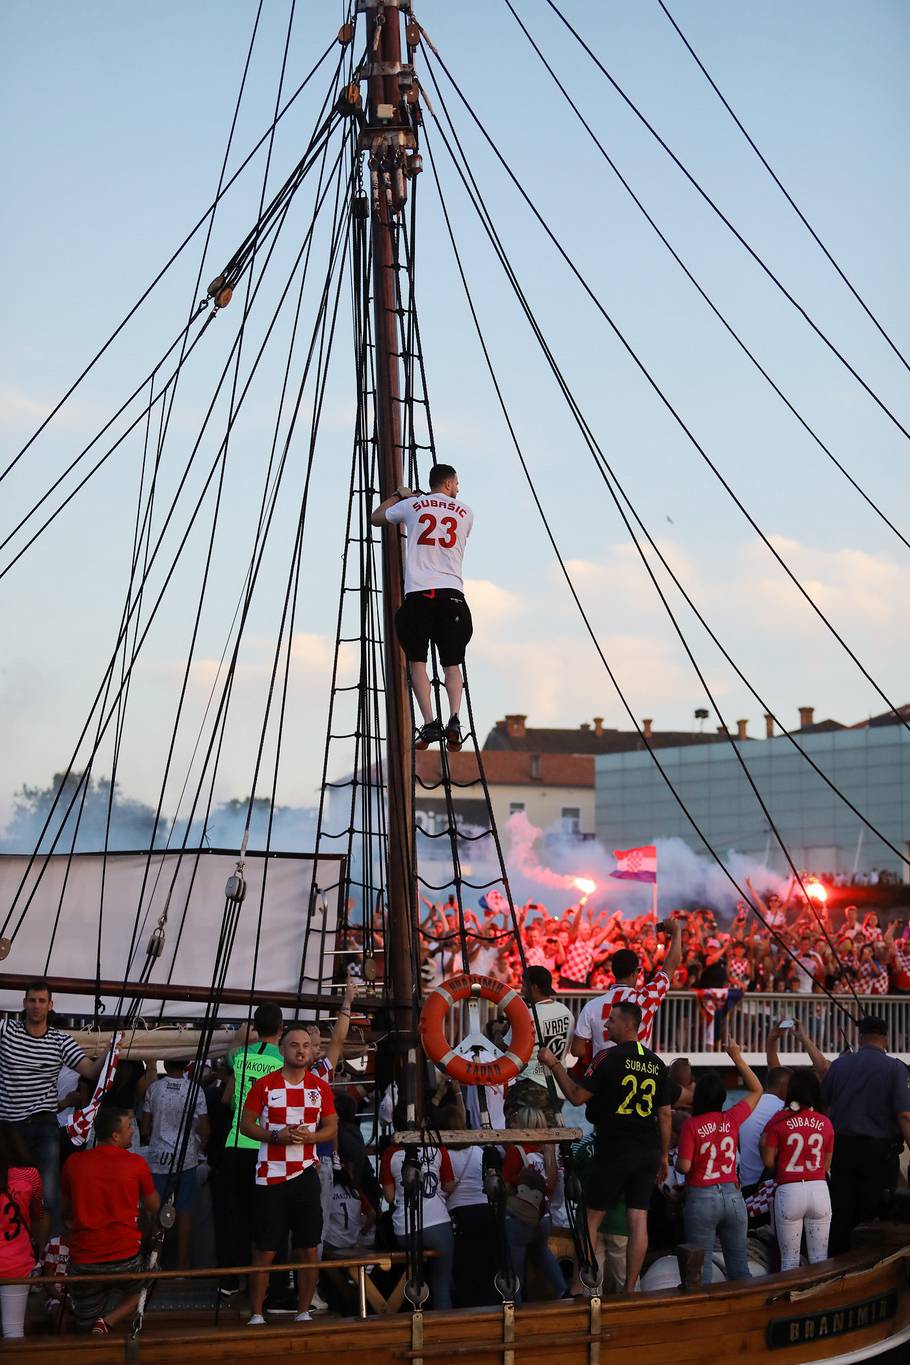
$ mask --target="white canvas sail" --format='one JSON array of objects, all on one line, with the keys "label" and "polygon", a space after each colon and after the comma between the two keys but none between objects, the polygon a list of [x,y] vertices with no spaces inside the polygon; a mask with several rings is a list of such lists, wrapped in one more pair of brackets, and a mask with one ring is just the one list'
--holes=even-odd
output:
[{"label": "white canvas sail", "polygon": [[[154,853],[142,888],[149,855],[142,853],[80,854],[69,860],[65,854],[52,856],[39,883],[37,875],[45,860],[37,859],[18,902],[20,910],[37,882],[34,898],[0,972],[41,976],[56,977],[137,981],[146,962],[146,947],[170,896],[164,948],[151,971],[151,984],[208,988],[214,977],[225,902],[225,883],[236,867],[237,852]],[[267,999],[272,992],[316,992],[330,985],[335,957],[339,891],[344,859],[337,855],[296,855],[247,853],[244,870],[247,886],[224,984],[226,990],[253,991],[257,999]],[[29,862],[25,855],[0,855],[0,907],[10,907]],[[82,1014],[92,1009],[92,997],[56,991],[57,1011]],[[195,1017],[204,1013],[205,1002],[169,1001],[162,1007],[165,1017]],[[0,985],[0,1010],[15,1010],[21,1005],[21,991]],[[107,1011],[117,1009],[117,996],[103,996]],[[142,1012],[160,1012],[157,1002],[149,1000]],[[319,888],[310,916],[312,884]]]}]

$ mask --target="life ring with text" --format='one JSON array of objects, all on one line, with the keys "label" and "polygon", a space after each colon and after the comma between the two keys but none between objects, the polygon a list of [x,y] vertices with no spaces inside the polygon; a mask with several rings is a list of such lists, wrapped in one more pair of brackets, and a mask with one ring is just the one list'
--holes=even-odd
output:
[{"label": "life ring with text", "polygon": [[[525,1067],[531,1056],[535,1040],[534,1026],[530,1011],[518,992],[507,984],[489,976],[463,973],[438,984],[430,993],[422,1008],[419,1026],[421,1042],[426,1055],[452,1078],[465,1085],[501,1085],[514,1079]],[[498,1051],[497,1046],[480,1031],[478,1015],[472,1011],[472,1032],[454,1047],[446,1037],[445,1024],[450,1009],[459,1002],[484,999],[503,1008],[512,1030],[508,1048],[491,1060],[479,1060],[479,1052]]]}]

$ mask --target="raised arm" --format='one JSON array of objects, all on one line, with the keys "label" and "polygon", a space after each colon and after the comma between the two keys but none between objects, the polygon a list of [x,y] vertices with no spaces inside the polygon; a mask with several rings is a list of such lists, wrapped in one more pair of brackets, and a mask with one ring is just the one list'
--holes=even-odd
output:
[{"label": "raised arm", "polygon": [[343,1003],[339,1011],[325,1055],[333,1070],[337,1068],[342,1056],[344,1044],[347,1038],[350,1025],[352,1004],[357,988],[356,978],[348,977],[345,987]]},{"label": "raised arm", "polygon": [[674,973],[682,960],[682,939],[683,923],[681,919],[670,919],[670,944],[660,968],[672,981]]},{"label": "raised arm", "polygon": [[371,514],[371,524],[375,526],[382,526],[387,524],[385,512],[391,507],[413,495],[413,491],[402,484],[393,495],[380,503]]},{"label": "raised arm", "polygon": [[770,912],[766,901],[756,890],[749,877],[745,877],[745,882],[754,903],[758,908],[762,916],[767,920]]},{"label": "raised arm", "polygon": [[800,1041],[808,1054],[817,1077],[821,1081],[829,1070],[831,1064],[807,1033],[802,1024],[797,1022],[796,1031]]},{"label": "raised arm", "polygon": [[761,1083],[744,1059],[738,1043],[731,1039],[726,1044],[725,1049],[734,1064],[747,1092],[744,1098],[752,1111],[755,1107],[764,1092]]},{"label": "raised arm", "polygon": [[778,1049],[778,1043],[781,1036],[781,1030],[779,1024],[775,1024],[769,1032],[766,1045],[766,1059],[769,1070],[775,1069],[779,1069],[781,1065],[780,1056]]}]

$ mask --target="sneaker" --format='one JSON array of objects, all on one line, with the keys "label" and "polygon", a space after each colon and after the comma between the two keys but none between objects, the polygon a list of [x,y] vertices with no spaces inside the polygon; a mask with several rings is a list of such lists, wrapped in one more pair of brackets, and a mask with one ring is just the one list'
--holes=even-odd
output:
[{"label": "sneaker", "polygon": [[295,1322],[311,1322],[312,1318],[310,1312],[306,1311],[297,1314],[294,1319]]},{"label": "sneaker", "polygon": [[223,1298],[228,1299],[233,1297],[240,1293],[240,1287],[235,1283],[226,1283],[219,1286],[218,1294]]},{"label": "sneaker", "polygon": [[260,1314],[253,1314],[248,1320],[246,1324],[249,1327],[255,1327],[267,1325],[265,1317]]},{"label": "sneaker", "polygon": [[461,750],[463,742],[462,732],[459,717],[456,715],[451,718],[445,728],[445,740],[448,749],[453,752],[457,752]]},{"label": "sneaker", "polygon": [[445,733],[441,724],[438,720],[434,720],[418,728],[415,744],[415,749],[419,751],[427,749],[430,744],[443,741]]},{"label": "sneaker", "polygon": [[319,1293],[317,1289],[313,1295],[310,1307],[310,1312],[325,1313],[329,1311],[329,1306]]},{"label": "sneaker", "polygon": [[111,1330],[107,1322],[103,1317],[99,1317],[95,1322],[91,1329],[91,1334],[101,1336],[110,1335]]}]

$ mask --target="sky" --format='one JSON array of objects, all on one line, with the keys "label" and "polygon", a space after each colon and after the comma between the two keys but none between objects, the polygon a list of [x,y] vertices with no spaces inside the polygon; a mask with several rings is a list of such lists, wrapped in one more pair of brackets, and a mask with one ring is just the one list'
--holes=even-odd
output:
[{"label": "sky", "polygon": [[[451,73],[552,232],[706,454],[873,679],[870,683],[810,608],[643,375],[519,195],[437,65],[443,97],[513,266],[582,411],[628,496],[695,602],[765,702],[794,727],[799,705],[850,723],[887,709],[874,684],[897,705],[906,702],[910,551],[850,486],[730,339],[640,214],[547,75],[502,0],[426,1],[417,13]],[[6,466],[135,302],[214,197],[255,13],[251,0],[129,6],[9,2],[0,13],[4,275],[0,344],[0,460]],[[908,356],[908,10],[902,1],[730,4],[677,0],[669,8],[740,118],[846,275],[903,354]],[[476,520],[465,566],[476,631],[468,661],[481,734],[506,712],[527,714],[529,725],[576,725],[597,715],[628,730],[632,725],[579,618],[518,461],[475,339],[428,168],[418,182],[417,297],[439,458],[456,464]],[[707,699],[468,203],[429,112],[427,132],[496,373],[537,493],[600,645],[635,716],[662,728],[690,728]],[[680,256],[810,426],[906,536],[906,437],[789,304],[575,43],[544,0],[514,3],[608,151]],[[71,759],[116,638],[128,575],[143,449],[142,423],[8,572],[29,531],[15,533],[0,552],[1,828],[23,783],[43,785]],[[745,141],[656,3],[564,2],[563,11],[695,178],[889,410],[909,427],[908,371],[845,287]],[[312,805],[321,777],[355,403],[346,294],[311,478],[278,801]],[[263,181],[263,149],[220,205],[204,262],[200,233],[2,485],[2,541],[153,367],[184,325],[199,269],[206,284],[255,222]],[[249,558],[290,337],[293,297],[278,322],[230,440],[205,603],[163,799],[173,814],[191,762]],[[258,748],[307,458],[307,394],[242,647],[215,787],[220,799],[268,790],[276,760],[274,719],[256,778]],[[213,492],[204,503],[138,660],[118,762],[123,791],[155,805],[162,786],[212,522]],[[178,485],[241,318],[242,298],[217,316],[182,373],[161,462],[159,514]],[[227,165],[234,169],[272,121],[290,4],[268,0],[259,26]],[[670,600],[725,719],[763,734],[762,710],[669,587]],[[244,339],[242,380],[313,214],[310,180],[295,199]],[[271,155],[269,198],[299,158],[331,83],[326,63],[279,125]],[[333,38],[343,7],[296,5],[284,89],[293,90]],[[327,231],[318,227],[300,319],[308,337],[327,260]],[[176,550],[203,480],[196,462],[161,549]],[[227,420],[222,396],[200,450],[210,466]],[[329,775],[344,773],[349,754],[340,740],[329,753]],[[418,69],[437,116],[443,109],[420,58]],[[344,649],[340,677],[354,677],[355,651]]]}]

